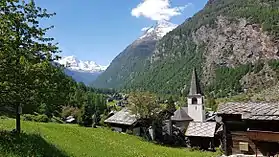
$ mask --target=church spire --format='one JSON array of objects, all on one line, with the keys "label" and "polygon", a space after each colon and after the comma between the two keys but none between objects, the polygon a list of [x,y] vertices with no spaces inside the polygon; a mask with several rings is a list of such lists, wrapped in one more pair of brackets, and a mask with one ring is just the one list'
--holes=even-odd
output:
[{"label": "church spire", "polygon": [[192,73],[191,88],[190,86],[189,96],[197,95],[202,94],[198,79],[197,77],[195,68],[194,68]]}]

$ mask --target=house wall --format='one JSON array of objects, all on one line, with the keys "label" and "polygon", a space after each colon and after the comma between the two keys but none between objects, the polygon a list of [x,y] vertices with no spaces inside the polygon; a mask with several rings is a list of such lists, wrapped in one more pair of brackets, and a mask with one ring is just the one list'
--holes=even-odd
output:
[{"label": "house wall", "polygon": [[[279,147],[279,143],[269,141],[269,142],[256,141],[254,140],[249,139],[247,129],[253,127],[259,129],[264,129],[268,128],[266,126],[270,125],[269,122],[257,121],[259,122],[253,121],[252,123],[249,121],[244,121],[237,120],[233,121],[226,121],[224,122],[223,143],[223,148],[227,156],[228,155],[236,154],[259,155],[266,155],[270,152],[275,152],[277,151]],[[241,151],[240,148],[240,142],[248,143],[248,151]]]},{"label": "house wall", "polygon": [[185,133],[187,129],[190,122],[191,121],[181,121],[179,122],[173,122],[174,125],[182,129],[181,132],[182,130],[184,134]]},{"label": "house wall", "polygon": [[204,137],[187,137],[189,138],[191,147],[198,147],[204,150],[207,150],[211,148],[214,149],[214,138]]}]

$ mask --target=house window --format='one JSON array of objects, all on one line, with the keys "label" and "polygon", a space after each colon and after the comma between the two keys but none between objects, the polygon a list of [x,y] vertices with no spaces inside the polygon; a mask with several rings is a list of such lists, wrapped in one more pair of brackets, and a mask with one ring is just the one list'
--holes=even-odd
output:
[{"label": "house window", "polygon": [[193,97],[195,98],[192,98],[192,104],[197,104],[197,98]]}]

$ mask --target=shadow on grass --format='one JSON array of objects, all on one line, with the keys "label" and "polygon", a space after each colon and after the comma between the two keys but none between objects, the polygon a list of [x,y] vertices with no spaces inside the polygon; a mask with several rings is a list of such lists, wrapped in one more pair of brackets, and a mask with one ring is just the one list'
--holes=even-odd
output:
[{"label": "shadow on grass", "polygon": [[35,134],[25,134],[27,133],[16,134],[6,131],[0,131],[0,157],[1,155],[8,156],[26,156],[47,157],[68,157],[68,155],[64,152],[58,149],[53,145],[49,143],[39,135]]}]

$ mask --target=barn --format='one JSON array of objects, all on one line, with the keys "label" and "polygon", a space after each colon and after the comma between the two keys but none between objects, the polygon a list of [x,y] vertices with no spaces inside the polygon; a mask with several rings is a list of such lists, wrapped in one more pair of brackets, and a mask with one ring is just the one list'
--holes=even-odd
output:
[{"label": "barn", "polygon": [[279,153],[279,103],[259,103],[249,102],[245,103],[241,102],[230,102],[221,104],[220,103],[217,114],[220,117],[223,128],[222,147],[226,155],[232,155],[239,154],[252,155],[261,156],[259,155],[268,156],[273,156]]},{"label": "barn", "polygon": [[123,108],[122,110],[115,113],[115,114],[104,121],[107,124],[115,131],[120,132],[131,132],[135,135],[140,135],[140,128],[138,122],[138,120],[135,115],[131,114],[127,108]]}]

